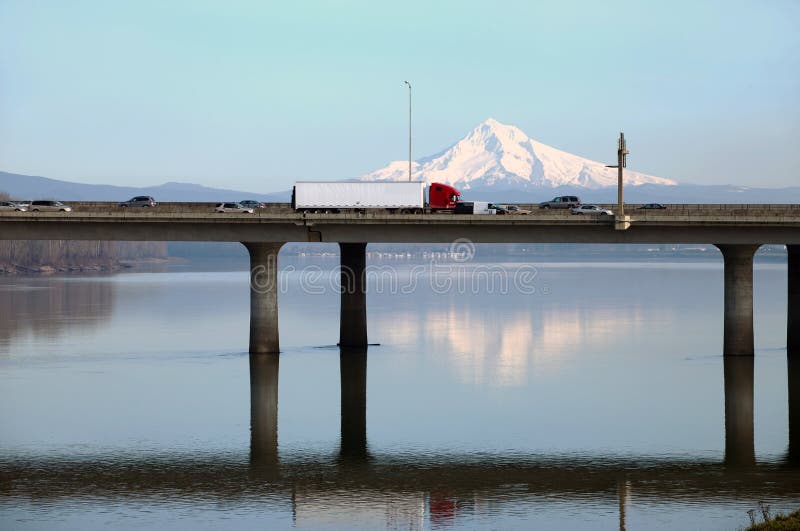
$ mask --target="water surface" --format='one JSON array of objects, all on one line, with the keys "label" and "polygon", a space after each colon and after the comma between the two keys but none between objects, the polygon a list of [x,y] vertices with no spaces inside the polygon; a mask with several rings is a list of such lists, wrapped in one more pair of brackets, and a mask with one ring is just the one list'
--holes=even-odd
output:
[{"label": "water surface", "polygon": [[[775,511],[798,508],[800,475],[788,451],[785,264],[758,264],[755,273],[755,361],[725,365],[722,355],[722,263],[537,263],[531,290],[501,289],[498,278],[459,286],[458,278],[473,278],[480,264],[464,264],[441,273],[429,264],[397,264],[397,290],[381,278],[371,277],[368,309],[369,351],[344,351],[337,349],[339,298],[327,282],[332,261],[284,261],[280,302],[281,356],[251,359],[247,352],[249,313],[247,273],[175,271],[93,277],[1,279],[0,289],[0,529],[248,529],[257,528],[348,529],[543,528],[558,529],[735,529],[748,523],[747,512],[763,500]],[[750,392],[754,398],[754,430],[725,428],[726,403],[740,414]],[[310,264],[319,267],[321,280],[311,285],[301,271]],[[503,264],[509,278],[530,264]]]}]

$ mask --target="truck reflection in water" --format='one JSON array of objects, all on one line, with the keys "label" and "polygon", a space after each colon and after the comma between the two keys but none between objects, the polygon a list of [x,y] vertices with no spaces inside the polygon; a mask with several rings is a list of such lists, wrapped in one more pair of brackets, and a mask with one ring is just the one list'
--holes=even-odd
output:
[{"label": "truck reflection in water", "polygon": [[510,510],[534,511],[539,503],[588,500],[619,512],[620,528],[625,528],[625,511],[633,495],[639,503],[659,503],[672,499],[696,503],[770,499],[796,500],[800,493],[800,470],[797,466],[797,398],[800,386],[795,365],[790,369],[790,408],[789,453],[782,462],[757,463],[753,449],[753,358],[728,358],[724,359],[726,439],[724,460],[693,458],[627,458],[599,455],[494,455],[414,453],[375,455],[367,449],[367,349],[340,349],[341,402],[341,437],[338,453],[329,456],[299,451],[281,453],[278,437],[278,391],[280,355],[251,355],[250,360],[251,406],[251,452],[233,453],[116,454],[79,457],[55,457],[47,455],[0,455],[0,500],[26,500],[37,503],[80,497],[124,499],[163,498],[175,503],[206,501],[249,506],[255,503],[276,508],[290,502],[295,524],[309,526],[353,525],[417,529],[445,527]]}]

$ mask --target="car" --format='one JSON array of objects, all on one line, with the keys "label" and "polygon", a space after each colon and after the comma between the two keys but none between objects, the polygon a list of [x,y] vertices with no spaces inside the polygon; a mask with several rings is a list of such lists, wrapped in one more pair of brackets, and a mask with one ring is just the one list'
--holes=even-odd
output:
[{"label": "car", "polygon": [[157,204],[153,197],[149,196],[136,196],[127,201],[120,202],[118,205],[120,207],[144,207],[148,208],[155,207]]},{"label": "car", "polygon": [[525,215],[531,214],[531,210],[523,209],[516,205],[503,205],[506,209],[508,214]]},{"label": "car", "polygon": [[0,201],[0,211],[12,211],[23,212],[27,211],[27,208],[19,204],[13,202],[7,201]]},{"label": "car", "polygon": [[504,215],[509,213],[507,208],[505,205],[495,204],[489,204],[488,207],[489,209],[493,209],[497,215]]},{"label": "car", "polygon": [[253,200],[243,200],[245,201],[240,201],[239,204],[240,204],[246,208],[250,208],[255,209],[265,208],[266,204],[265,203]]},{"label": "car", "polygon": [[666,208],[663,204],[655,203],[648,203],[638,207],[638,209],[653,210],[666,209]]},{"label": "car", "polygon": [[572,208],[580,206],[582,204],[579,197],[575,196],[558,196],[549,201],[546,201],[539,204],[539,208],[547,209],[552,208]]},{"label": "car", "polygon": [[593,215],[608,216],[613,215],[612,210],[604,209],[596,205],[582,205],[572,209],[571,212],[574,215],[579,215],[588,214]]},{"label": "car", "polygon": [[227,202],[229,203],[220,203],[216,205],[215,212],[218,213],[247,213],[252,214],[254,213],[254,209],[246,207],[239,203]]},{"label": "car", "polygon": [[47,200],[35,200],[30,202],[29,210],[32,212],[51,212],[55,211],[60,212],[71,212],[73,208],[59,201]]}]

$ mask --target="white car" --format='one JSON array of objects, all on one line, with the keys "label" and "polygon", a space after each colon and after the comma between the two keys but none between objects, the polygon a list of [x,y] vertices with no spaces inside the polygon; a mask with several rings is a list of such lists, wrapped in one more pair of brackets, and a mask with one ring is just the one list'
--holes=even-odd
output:
[{"label": "white car", "polygon": [[0,211],[14,211],[23,212],[27,211],[27,208],[19,204],[12,202],[4,201],[0,201]]},{"label": "white car", "polygon": [[215,212],[218,213],[246,213],[253,214],[255,209],[245,207],[239,203],[234,203],[221,203],[216,205]]},{"label": "white car", "polygon": [[604,209],[596,205],[581,205],[570,210],[573,215],[580,215],[585,214],[594,215],[609,216],[613,215],[612,210]]},{"label": "white car", "polygon": [[28,209],[32,212],[71,212],[73,208],[59,201],[47,200],[35,200],[30,202]]}]

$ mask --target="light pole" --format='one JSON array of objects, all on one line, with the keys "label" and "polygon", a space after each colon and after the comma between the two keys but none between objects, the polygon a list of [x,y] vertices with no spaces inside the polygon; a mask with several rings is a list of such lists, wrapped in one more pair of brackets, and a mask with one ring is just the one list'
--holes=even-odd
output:
[{"label": "light pole", "polygon": [[626,166],[626,159],[629,152],[626,148],[626,143],[624,133],[620,132],[618,143],[618,164],[614,166],[610,165],[605,167],[618,168],[618,207],[617,216],[621,218],[624,216],[623,185],[623,170]]},{"label": "light pole", "polygon": [[412,179],[412,131],[411,127],[412,121],[412,100],[411,85],[408,81],[404,81],[404,84],[408,86],[409,94],[409,140],[408,147],[409,145],[408,165],[408,178],[410,182]]}]

